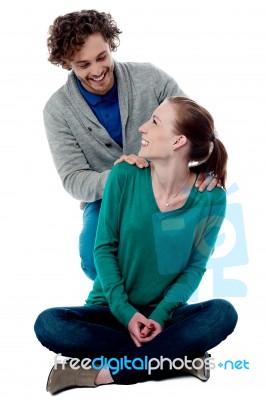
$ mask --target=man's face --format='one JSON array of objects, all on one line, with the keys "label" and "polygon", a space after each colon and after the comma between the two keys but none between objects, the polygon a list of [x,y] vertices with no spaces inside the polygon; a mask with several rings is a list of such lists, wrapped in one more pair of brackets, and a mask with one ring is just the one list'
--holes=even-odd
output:
[{"label": "man's face", "polygon": [[95,33],[90,35],[89,35],[81,49],[77,52],[69,63],[75,74],[81,82],[84,88],[89,92],[98,95],[104,95],[110,91],[114,84],[114,65],[109,44],[108,44],[100,33]]}]

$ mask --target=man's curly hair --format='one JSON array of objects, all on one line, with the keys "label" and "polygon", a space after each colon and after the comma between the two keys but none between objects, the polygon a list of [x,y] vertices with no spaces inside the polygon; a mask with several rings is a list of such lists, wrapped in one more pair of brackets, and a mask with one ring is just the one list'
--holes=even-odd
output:
[{"label": "man's curly hair", "polygon": [[69,61],[72,59],[76,52],[80,50],[86,39],[90,35],[97,32],[101,33],[106,41],[108,42],[112,51],[116,51],[120,43],[119,38],[119,34],[121,33],[112,17],[109,13],[99,12],[95,10],[80,10],[82,11],[69,13],[63,16],[58,16],[48,30],[50,35],[47,40],[49,55],[48,61],[55,65],[60,66],[65,69],[70,70]]}]

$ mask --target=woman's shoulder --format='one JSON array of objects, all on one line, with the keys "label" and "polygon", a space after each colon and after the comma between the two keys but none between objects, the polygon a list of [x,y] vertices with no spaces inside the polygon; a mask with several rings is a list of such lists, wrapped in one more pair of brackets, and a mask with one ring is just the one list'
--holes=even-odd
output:
[{"label": "woman's shoulder", "polygon": [[225,203],[226,201],[226,190],[225,192],[224,188],[219,187],[215,187],[212,191],[210,191],[213,197],[213,202],[216,203]]},{"label": "woman's shoulder", "polygon": [[226,192],[223,188],[217,187],[216,186],[213,190],[209,191],[205,190],[207,192],[208,192],[209,199],[209,203],[211,207],[214,211],[212,212],[219,212],[216,210],[218,210],[224,214],[226,209],[227,197]]},{"label": "woman's shoulder", "polygon": [[206,188],[203,192],[199,192],[197,189],[197,196],[200,201],[200,202],[215,205],[221,205],[226,204],[226,196],[227,198],[226,192],[223,188],[217,187],[215,187],[215,188],[210,191],[209,192]]},{"label": "woman's shoulder", "polygon": [[129,185],[134,185],[138,181],[143,181],[146,175],[145,170],[150,168],[145,168],[141,169],[135,165],[128,164],[128,163],[123,161],[113,166],[110,172],[107,182],[106,187],[110,188],[115,186],[121,190]]},{"label": "woman's shoulder", "polygon": [[124,161],[113,166],[111,170],[111,174],[114,176],[120,176],[118,177],[124,178],[128,176],[132,177],[135,176],[143,175],[144,171],[148,169],[146,168],[140,168],[135,165],[130,164]]}]

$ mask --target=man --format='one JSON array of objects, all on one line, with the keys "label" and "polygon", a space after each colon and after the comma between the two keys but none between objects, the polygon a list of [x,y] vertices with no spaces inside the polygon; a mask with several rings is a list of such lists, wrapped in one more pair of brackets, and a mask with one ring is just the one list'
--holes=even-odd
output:
[{"label": "man", "polygon": [[[137,129],[152,115],[155,108],[166,98],[173,95],[185,95],[174,79],[161,70],[148,63],[123,63],[115,61],[112,57],[112,52],[116,51],[119,44],[119,36],[121,32],[110,14],[93,10],[83,10],[57,17],[50,28],[48,42],[49,60],[52,64],[59,65],[71,72],[65,85],[52,95],[44,108],[44,123],[53,159],[63,185],[67,192],[80,201],[84,210],[83,219],[83,229],[80,236],[80,252],[82,269],[89,278],[94,279],[96,275],[93,259],[94,241],[103,191],[110,170],[116,160],[124,160],[141,168],[148,165],[146,161],[134,155],[140,149],[140,136]],[[218,181],[214,179],[207,189],[212,189]],[[201,188],[205,188],[211,179],[206,179]]]}]

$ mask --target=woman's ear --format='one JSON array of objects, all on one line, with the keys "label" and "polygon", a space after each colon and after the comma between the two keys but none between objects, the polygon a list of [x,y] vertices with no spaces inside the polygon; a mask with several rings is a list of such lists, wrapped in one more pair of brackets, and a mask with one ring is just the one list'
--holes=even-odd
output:
[{"label": "woman's ear", "polygon": [[187,137],[183,135],[178,135],[180,136],[175,136],[175,137],[172,144],[173,145],[173,149],[176,149],[186,144],[187,142]]}]

